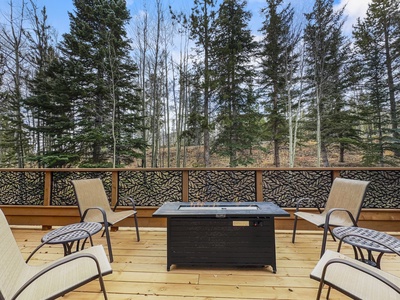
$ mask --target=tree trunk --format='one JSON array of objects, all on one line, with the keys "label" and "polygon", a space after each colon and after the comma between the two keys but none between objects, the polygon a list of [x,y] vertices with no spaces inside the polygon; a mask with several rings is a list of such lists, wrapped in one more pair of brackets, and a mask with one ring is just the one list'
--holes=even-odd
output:
[{"label": "tree trunk", "polygon": [[[394,79],[393,77],[392,58],[390,50],[389,34],[387,26],[387,20],[383,21],[384,30],[384,35],[385,55],[386,67],[388,79],[388,83],[389,95],[390,106],[391,124],[393,132],[393,136],[396,142],[396,144],[400,137],[400,135],[398,132],[397,108],[396,106],[395,87]],[[398,158],[400,155],[400,149],[395,148],[395,154]]]}]

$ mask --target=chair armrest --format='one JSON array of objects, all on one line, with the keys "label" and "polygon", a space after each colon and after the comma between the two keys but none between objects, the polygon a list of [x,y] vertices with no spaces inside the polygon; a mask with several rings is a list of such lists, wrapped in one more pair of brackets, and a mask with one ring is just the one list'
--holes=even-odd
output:
[{"label": "chair armrest", "polygon": [[325,251],[327,236],[328,230],[330,233],[330,216],[335,212],[339,211],[346,212],[349,216],[355,227],[356,226],[357,226],[356,222],[353,216],[348,210],[341,208],[332,208],[334,209],[330,209],[327,214],[325,219],[324,230],[322,245],[321,250],[321,256],[320,254],[321,258]]},{"label": "chair armrest", "polygon": [[12,298],[13,299],[17,299],[20,294],[31,284],[33,283],[39,278],[50,271],[54,270],[56,268],[72,261],[84,258],[89,258],[93,260],[96,265],[99,278],[103,278],[102,277],[100,265],[97,259],[93,254],[89,253],[76,253],[78,254],[74,255],[67,256],[60,260],[46,267],[29,279],[16,293]]},{"label": "chair armrest", "polygon": [[132,204],[133,210],[136,210],[136,205],[134,199],[132,197],[128,197],[126,198],[130,200]]},{"label": "chair armrest", "polygon": [[296,207],[295,212],[299,211],[300,205],[301,205],[303,201],[307,200],[311,200],[314,204],[317,209],[318,209],[319,213],[322,213],[322,211],[318,203],[315,199],[305,198],[301,198],[296,201]]},{"label": "chair armrest", "polygon": [[330,216],[334,213],[338,211],[345,212],[348,214],[354,226],[357,226],[357,223],[354,217],[351,213],[351,212],[345,209],[341,208],[333,208],[329,210],[326,217],[325,226],[329,226],[329,224]]},{"label": "chair armrest", "polygon": [[[349,260],[338,258],[333,258],[326,263],[323,269],[322,275],[320,280],[320,284],[323,284],[325,281],[326,272],[330,265],[337,264],[343,264],[355,269],[372,277],[382,282],[391,288],[399,293],[400,293],[400,287],[399,287],[395,284],[379,274],[378,274],[372,270],[364,267]],[[335,284],[334,282],[330,282],[335,285],[340,286],[339,284]]]},{"label": "chair armrest", "polygon": [[[127,197],[126,199],[131,201],[132,206],[133,210],[136,210],[136,207],[135,202],[132,197]],[[119,199],[118,199],[116,204],[115,205],[113,209],[114,212],[119,204]]]},{"label": "chair armrest", "polygon": [[90,210],[99,210],[102,214],[104,223],[105,222],[107,222],[107,217],[104,209],[100,207],[89,207],[91,208],[87,208],[84,212],[82,216],[80,221],[83,222],[84,222],[84,220],[87,214]]},{"label": "chair armrest", "polygon": [[295,211],[297,212],[299,210],[300,206],[304,200],[309,200],[309,198],[299,198],[296,202],[296,209]]}]

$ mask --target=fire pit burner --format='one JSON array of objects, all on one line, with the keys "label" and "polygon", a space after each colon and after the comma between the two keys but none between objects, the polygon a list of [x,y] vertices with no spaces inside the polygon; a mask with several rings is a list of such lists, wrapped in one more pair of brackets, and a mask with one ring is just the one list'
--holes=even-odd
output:
[{"label": "fire pit burner", "polygon": [[211,205],[203,206],[196,206],[180,205],[178,209],[181,210],[189,211],[210,210],[219,210],[217,211],[224,210],[236,210],[240,211],[247,210],[259,210],[258,206],[252,205],[240,205],[236,206],[222,205],[215,206],[215,204]]}]

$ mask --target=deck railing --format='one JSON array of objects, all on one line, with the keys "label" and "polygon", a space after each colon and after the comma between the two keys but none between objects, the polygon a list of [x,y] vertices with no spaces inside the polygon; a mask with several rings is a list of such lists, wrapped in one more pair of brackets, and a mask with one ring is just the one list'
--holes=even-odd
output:
[{"label": "deck railing", "polygon": [[[128,196],[133,197],[138,205],[139,217],[151,217],[151,212],[167,201],[272,201],[284,208],[291,210],[298,198],[307,198],[311,200],[304,205],[311,209],[315,200],[322,206],[327,199],[333,178],[340,177],[371,181],[363,208],[386,212],[392,221],[400,206],[400,168],[166,168],[128,169],[0,169],[0,206],[6,213],[13,224],[56,225],[71,222],[71,218],[77,219],[78,215],[71,180],[83,178],[101,178],[111,203],[115,204],[118,197],[124,199]],[[148,220],[141,225],[149,226],[158,224]]]}]

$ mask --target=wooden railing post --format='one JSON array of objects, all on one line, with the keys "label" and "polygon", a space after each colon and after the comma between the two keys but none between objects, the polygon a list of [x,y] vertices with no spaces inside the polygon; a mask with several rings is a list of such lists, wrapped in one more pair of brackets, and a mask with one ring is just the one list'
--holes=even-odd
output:
[{"label": "wooden railing post", "polygon": [[117,203],[118,199],[118,188],[119,184],[118,179],[119,181],[118,171],[112,171],[112,183],[111,200],[111,205],[113,206]]},{"label": "wooden railing post", "polygon": [[44,194],[43,205],[46,206],[50,206],[51,202],[51,195],[52,177],[52,172],[50,171],[45,171],[44,186]]},{"label": "wooden railing post", "polygon": [[340,177],[340,170],[333,170],[332,173],[333,171],[332,176],[332,181],[336,178]]},{"label": "wooden railing post", "polygon": [[263,202],[263,171],[261,170],[257,170],[255,174],[256,178],[255,177],[256,189],[256,201],[259,202]]},{"label": "wooden railing post", "polygon": [[182,170],[182,201],[184,202],[188,202],[189,200],[189,170]]}]

